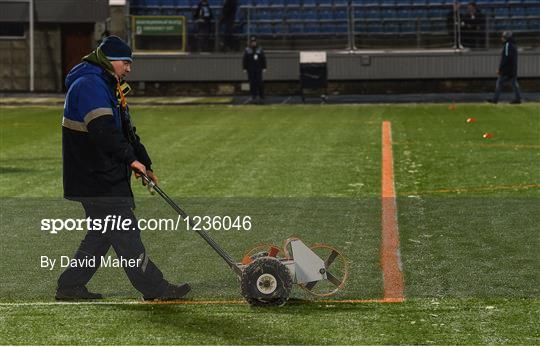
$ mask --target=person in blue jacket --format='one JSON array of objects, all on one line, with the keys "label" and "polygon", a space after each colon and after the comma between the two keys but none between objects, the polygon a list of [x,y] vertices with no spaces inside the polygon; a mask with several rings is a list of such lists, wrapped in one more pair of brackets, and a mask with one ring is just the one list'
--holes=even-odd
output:
[{"label": "person in blue jacket", "polygon": [[516,98],[510,104],[520,104],[522,101],[520,87],[517,80],[518,56],[517,46],[515,42],[511,31],[504,31],[501,38],[503,45],[499,67],[497,71],[498,76],[494,98],[486,100],[491,103],[497,103],[499,99],[503,86],[510,81]]},{"label": "person in blue jacket", "polygon": [[[77,249],[74,258],[81,266],[70,266],[59,276],[55,299],[60,300],[97,299],[103,298],[101,294],[89,292],[86,286],[101,264],[102,259],[112,246],[119,259],[135,266],[122,266],[132,284],[147,300],[160,299],[164,300],[181,298],[191,290],[189,284],[174,285],[165,280],[162,273],[150,259],[142,242],[134,213],[134,201],[130,183],[131,171],[138,177],[144,173],[157,183],[158,179],[152,170],[150,157],[132,125],[127,104],[125,100],[126,84],[123,79],[131,72],[132,52],[129,46],[116,36],[109,36],[91,53],[70,71],[66,78],[67,92],[62,123],[62,146],[64,198],[81,202],[87,217],[93,221],[101,221],[101,227],[94,223]],[[121,220],[131,220],[130,227],[125,230],[117,225],[106,225],[107,216],[114,216]]]},{"label": "person in blue jacket", "polygon": [[[251,101],[255,103],[263,103],[265,98],[264,91],[264,83],[263,74],[267,69],[266,57],[263,49],[258,45],[256,36],[251,36],[249,46],[245,48],[242,63],[243,70],[247,73],[250,87],[250,92],[252,96]],[[258,97],[260,101],[256,101]]]}]

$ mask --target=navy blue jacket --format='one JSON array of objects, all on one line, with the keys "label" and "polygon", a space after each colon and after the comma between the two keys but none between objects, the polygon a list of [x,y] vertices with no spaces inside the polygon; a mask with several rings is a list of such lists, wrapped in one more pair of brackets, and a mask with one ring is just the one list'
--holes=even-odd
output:
[{"label": "navy blue jacket", "polygon": [[261,47],[251,48],[253,47],[247,47],[244,52],[243,59],[243,69],[252,72],[259,72],[266,69],[266,59],[264,51]]},{"label": "navy blue jacket", "polygon": [[513,77],[517,76],[518,58],[517,46],[513,39],[508,39],[504,44],[503,49],[501,54],[501,58],[499,68],[500,74],[504,76],[508,76]]},{"label": "navy blue jacket", "polygon": [[133,205],[133,196],[130,185],[130,164],[137,159],[150,169],[151,161],[133,128],[132,141],[128,141],[128,133],[126,129],[127,115],[121,109],[116,94],[116,80],[114,76],[100,67],[87,62],[82,62],[73,68],[66,78],[67,93],[62,124],[62,145],[64,198],[80,201],[91,199],[102,199],[115,204]]}]

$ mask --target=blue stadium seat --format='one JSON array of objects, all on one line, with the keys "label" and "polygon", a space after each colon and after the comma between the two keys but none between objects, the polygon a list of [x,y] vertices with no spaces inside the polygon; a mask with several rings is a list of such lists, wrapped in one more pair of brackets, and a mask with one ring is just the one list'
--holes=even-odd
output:
[{"label": "blue stadium seat", "polygon": [[348,24],[345,22],[341,22],[343,23],[336,23],[335,26],[335,32],[339,34],[344,34],[348,32]]},{"label": "blue stadium seat", "polygon": [[431,8],[427,10],[427,16],[431,18],[436,17],[445,17],[448,15],[449,11],[450,10],[438,8]]},{"label": "blue stadium seat", "polygon": [[302,2],[304,6],[313,6],[318,5],[319,1],[317,0],[303,0],[303,2]]},{"label": "blue stadium seat", "polygon": [[256,32],[254,33],[261,34],[273,34],[274,32],[272,24],[268,23],[259,23],[255,26]]},{"label": "blue stadium seat", "polygon": [[323,8],[325,9],[320,9],[319,14],[319,18],[323,20],[329,20],[333,18],[332,10],[329,8]]},{"label": "blue stadium seat", "polygon": [[414,11],[410,9],[398,9],[396,12],[396,16],[402,18],[415,18]]},{"label": "blue stadium seat", "polygon": [[345,8],[336,8],[335,10],[334,8],[333,17],[335,19],[340,19],[347,20],[347,9]]},{"label": "blue stadium seat", "polygon": [[300,16],[302,19],[309,20],[316,20],[320,17],[318,17],[318,13],[315,9],[311,8],[304,8],[301,12]]},{"label": "blue stadium seat", "polygon": [[415,9],[413,12],[413,17],[416,18],[425,18],[429,16],[428,11],[425,9]]},{"label": "blue stadium seat", "polygon": [[495,10],[495,14],[496,16],[507,17],[509,16],[509,11],[507,7],[497,7]]},{"label": "blue stadium seat", "polygon": [[299,23],[293,23],[288,25],[288,32],[292,34],[296,34],[304,32],[303,31],[303,25]]},{"label": "blue stadium seat", "polygon": [[382,18],[396,18],[398,16],[396,11],[397,10],[388,8],[389,9],[384,9],[381,14],[382,16]]},{"label": "blue stadium seat", "polygon": [[321,31],[319,32],[323,33],[330,34],[335,32],[335,25],[330,23],[321,23],[320,29]]},{"label": "blue stadium seat", "polygon": [[295,8],[296,9],[287,9],[285,13],[285,17],[288,19],[299,19],[301,11],[300,10]]},{"label": "blue stadium seat", "polygon": [[381,12],[377,9],[366,9],[364,12],[364,17],[367,18],[381,18]]},{"label": "blue stadium seat", "polygon": [[291,0],[287,1],[287,0],[282,1],[282,2],[284,6],[298,6],[302,5],[302,1],[300,0]]},{"label": "blue stadium seat", "polygon": [[319,28],[319,23],[315,22],[307,22],[305,23],[304,24],[304,32],[309,33],[317,33],[320,31]]},{"label": "blue stadium seat", "polygon": [[405,33],[415,33],[416,31],[416,23],[411,21],[404,21],[406,22],[402,22],[399,24],[400,30],[400,32]]},{"label": "blue stadium seat", "polygon": [[388,22],[383,24],[383,31],[386,33],[399,33],[399,27],[398,23],[394,22]]}]

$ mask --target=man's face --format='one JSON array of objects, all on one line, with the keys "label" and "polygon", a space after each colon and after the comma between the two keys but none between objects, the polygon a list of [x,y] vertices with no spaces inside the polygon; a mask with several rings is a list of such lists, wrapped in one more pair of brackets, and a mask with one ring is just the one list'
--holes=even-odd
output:
[{"label": "man's face", "polygon": [[250,42],[250,46],[254,48],[257,46],[257,42],[254,40]]},{"label": "man's face", "polygon": [[476,10],[476,7],[473,5],[468,5],[468,10],[470,14],[475,14]]},{"label": "man's face", "polygon": [[131,62],[129,61],[115,60],[114,61],[110,61],[113,67],[114,71],[115,74],[118,79],[125,79],[130,72],[131,70]]}]

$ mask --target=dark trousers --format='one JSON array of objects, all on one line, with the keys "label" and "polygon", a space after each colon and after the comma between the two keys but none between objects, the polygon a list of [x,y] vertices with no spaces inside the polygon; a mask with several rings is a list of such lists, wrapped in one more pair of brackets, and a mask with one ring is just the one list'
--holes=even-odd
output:
[{"label": "dark trousers", "polygon": [[197,36],[196,34],[197,42],[197,50],[203,52],[209,52],[210,50],[211,27],[211,23],[209,22],[199,22],[197,25]]},{"label": "dark trousers", "polygon": [[520,87],[517,80],[517,76],[502,75],[498,77],[496,84],[496,88],[493,100],[496,102],[498,101],[503,87],[506,83],[511,82],[512,87],[515,95],[515,100],[521,100],[521,94]]},{"label": "dark trousers", "polygon": [[58,287],[63,288],[86,285],[101,265],[101,257],[106,255],[111,245],[119,258],[139,260],[136,267],[123,267],[133,286],[146,297],[156,297],[163,293],[169,283],[164,280],[162,273],[149,258],[146,252],[140,236],[140,231],[137,226],[137,221],[131,207],[123,207],[91,203],[83,203],[86,215],[92,219],[100,219],[104,225],[106,216],[121,216],[122,220],[131,219],[131,225],[135,230],[124,231],[124,230],[113,229],[109,226],[104,234],[99,230],[89,230],[75,253],[74,259],[88,259],[95,258],[95,266],[81,267],[68,267],[61,275],[58,280]]},{"label": "dark trousers", "polygon": [[248,70],[248,76],[250,87],[250,91],[253,98],[261,97],[259,98],[263,99],[264,97],[264,89],[263,74],[262,70],[255,69],[253,70]]}]

